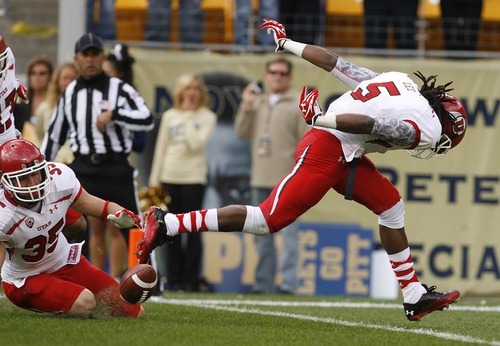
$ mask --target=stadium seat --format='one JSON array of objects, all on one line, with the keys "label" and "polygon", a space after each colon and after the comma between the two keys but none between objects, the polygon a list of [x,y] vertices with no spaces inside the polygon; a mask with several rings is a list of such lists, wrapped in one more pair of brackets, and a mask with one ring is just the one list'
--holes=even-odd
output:
[{"label": "stadium seat", "polygon": [[478,50],[491,51],[500,51],[500,0],[488,0],[483,2],[482,19],[482,32],[481,32],[478,44]]},{"label": "stadium seat", "polygon": [[332,47],[351,47],[362,48],[364,44],[363,13],[363,5],[361,1],[355,0],[327,0],[325,4],[326,8],[326,19],[325,42],[325,46]]},{"label": "stadium seat", "polygon": [[[325,5],[326,18],[325,39],[325,46],[332,47],[347,47],[364,48],[363,2],[359,0],[326,0]],[[235,0],[201,0],[201,7],[205,14],[204,43],[213,43],[230,44],[234,43],[234,26]],[[143,41],[147,17],[148,0],[115,0],[115,9],[117,40],[122,41]],[[443,44],[440,9],[439,4],[432,0],[422,0],[420,5],[418,14],[424,29],[422,32],[425,36],[425,50],[443,49]],[[483,22],[482,29],[478,45],[478,50],[485,50],[498,51],[500,44],[500,0],[489,0],[484,1],[482,17]],[[172,42],[178,42],[178,16],[179,0],[172,0]],[[254,14],[258,13],[259,1],[253,0],[253,10]],[[392,46],[391,39],[388,47]]]},{"label": "stadium seat", "polygon": [[363,8],[362,1],[356,0],[326,0],[326,14],[342,15],[361,16],[363,13]]},{"label": "stadium seat", "polygon": [[[205,16],[204,31],[204,43],[233,43],[234,39],[233,32],[233,0],[201,0],[201,8],[204,12]],[[172,33],[172,42],[178,42],[178,19],[179,1],[183,0],[172,0],[172,7],[173,22]]]},{"label": "stadium seat", "polygon": [[483,2],[482,20],[486,21],[493,21],[500,22],[500,0],[488,0]]},{"label": "stadium seat", "polygon": [[[234,43],[233,20],[233,14],[235,13],[234,6],[235,1],[231,0],[202,0],[201,5],[202,10],[205,11],[205,15],[206,19],[205,24],[205,43],[225,43],[229,44]],[[221,31],[223,33],[222,37],[222,41],[216,42],[212,42],[215,37],[220,36]],[[218,18],[222,13],[222,19],[223,27],[219,28],[221,22]]]},{"label": "stadium seat", "polygon": [[118,41],[142,41],[144,38],[144,33],[147,15],[148,1],[146,0],[115,0],[115,14],[117,38]]},{"label": "stadium seat", "polygon": [[439,19],[441,16],[440,5],[434,1],[430,0],[425,0],[420,2],[419,13],[419,17],[429,19]]}]

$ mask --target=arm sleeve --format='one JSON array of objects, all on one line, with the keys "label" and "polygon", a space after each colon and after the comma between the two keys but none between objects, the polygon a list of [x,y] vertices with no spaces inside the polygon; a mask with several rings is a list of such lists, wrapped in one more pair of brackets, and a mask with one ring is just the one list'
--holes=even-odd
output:
[{"label": "arm sleeve", "polygon": [[348,85],[351,89],[355,89],[360,82],[371,79],[380,74],[368,69],[351,63],[345,60],[339,56],[337,59],[337,63],[331,73],[343,82]]},{"label": "arm sleeve", "polygon": [[413,148],[417,146],[420,139],[420,132],[416,124],[412,122],[399,120],[390,118],[374,118],[374,125],[371,134],[384,137],[386,139],[391,143],[402,147]]}]

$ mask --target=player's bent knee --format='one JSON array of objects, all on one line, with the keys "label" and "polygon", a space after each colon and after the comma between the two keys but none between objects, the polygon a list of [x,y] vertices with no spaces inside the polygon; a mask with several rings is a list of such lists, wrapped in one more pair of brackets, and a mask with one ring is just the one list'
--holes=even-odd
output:
[{"label": "player's bent knee", "polygon": [[404,227],[404,221],[405,207],[403,201],[399,200],[394,206],[378,215],[379,217],[378,224],[393,229],[399,229]]},{"label": "player's bent knee", "polygon": [[257,235],[266,235],[271,233],[267,223],[263,214],[259,207],[251,206],[246,206],[247,211],[246,216],[245,222],[243,227],[242,232],[249,233]]},{"label": "player's bent knee", "polygon": [[69,309],[69,313],[80,314],[88,312],[94,308],[96,307],[96,300],[94,295],[90,290],[86,289],[84,289],[80,294],[73,304],[70,310]]}]

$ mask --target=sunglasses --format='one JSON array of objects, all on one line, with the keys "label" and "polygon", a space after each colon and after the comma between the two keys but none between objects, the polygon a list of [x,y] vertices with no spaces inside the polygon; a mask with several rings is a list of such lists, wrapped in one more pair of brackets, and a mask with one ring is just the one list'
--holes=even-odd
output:
[{"label": "sunglasses", "polygon": [[284,77],[289,76],[289,72],[279,71],[272,70],[268,70],[267,73],[271,75],[278,75]]}]

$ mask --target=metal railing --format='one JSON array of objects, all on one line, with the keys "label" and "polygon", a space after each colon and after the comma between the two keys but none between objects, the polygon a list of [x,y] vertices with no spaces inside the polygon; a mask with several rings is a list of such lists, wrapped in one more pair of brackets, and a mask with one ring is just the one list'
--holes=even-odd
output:
[{"label": "metal railing", "polygon": [[[316,22],[317,42],[321,45],[333,49],[341,54],[374,55],[393,57],[400,57],[484,59],[500,59],[500,21],[486,20],[480,22],[477,40],[477,50],[445,50],[443,26],[447,24],[440,18],[420,18],[415,23],[416,36],[416,49],[396,49],[392,37],[393,33],[390,29],[387,49],[367,49],[365,45],[363,15],[327,15],[325,12],[324,17],[319,17]],[[8,1],[9,6],[0,6],[5,12],[0,19],[0,31],[15,52],[18,70],[21,74],[25,69],[29,60],[36,55],[45,55],[57,62],[58,35],[65,30],[58,27],[58,0],[35,1],[31,0]],[[253,15],[248,21],[250,25],[246,29],[250,44],[239,45],[227,40],[227,32],[225,26],[228,25],[227,14],[220,11],[206,11],[203,29],[203,42],[197,43],[179,42],[179,16],[174,10],[170,19],[172,39],[168,41],[158,42],[144,40],[144,33],[147,17],[146,11],[136,11],[129,15],[129,21],[133,21],[133,25],[125,24],[125,28],[129,28],[132,32],[124,32],[117,30],[118,34],[115,39],[108,39],[105,43],[125,42],[132,46],[151,48],[219,51],[229,53],[259,53],[272,51],[274,47],[259,44],[256,39],[259,32],[257,15]],[[115,14],[113,22],[101,23],[101,27],[108,25],[117,29],[124,19]],[[471,34],[465,31],[461,33],[467,37]],[[74,12],[71,16],[84,14]],[[233,21],[232,30],[236,27]]]}]

